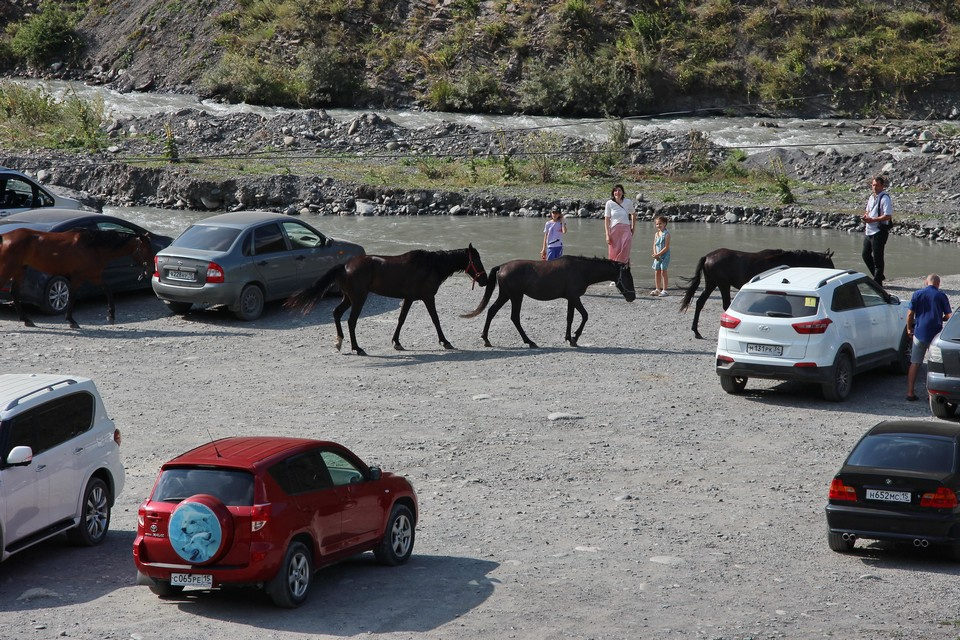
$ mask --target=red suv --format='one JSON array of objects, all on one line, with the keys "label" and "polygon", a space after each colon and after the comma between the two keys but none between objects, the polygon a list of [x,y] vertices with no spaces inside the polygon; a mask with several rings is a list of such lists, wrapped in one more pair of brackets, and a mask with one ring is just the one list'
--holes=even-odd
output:
[{"label": "red suv", "polygon": [[172,596],[188,586],[209,589],[227,585],[262,587],[279,607],[296,607],[306,601],[314,570],[362,552],[373,551],[379,562],[392,566],[406,562],[412,553],[418,510],[416,494],[411,484],[404,478],[368,466],[345,447],[332,442],[278,437],[234,437],[210,442],[177,457],[162,466],[150,497],[139,507],[137,534],[132,551],[138,571],[138,584],[146,584],[160,597]]}]

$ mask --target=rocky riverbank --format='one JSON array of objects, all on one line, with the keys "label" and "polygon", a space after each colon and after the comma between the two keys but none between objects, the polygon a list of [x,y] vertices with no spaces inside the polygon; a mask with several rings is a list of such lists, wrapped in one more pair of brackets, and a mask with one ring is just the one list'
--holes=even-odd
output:
[{"label": "rocky riverbank", "polygon": [[[322,167],[326,158],[353,158],[374,164],[444,158],[487,158],[521,154],[530,149],[532,133],[524,131],[490,132],[451,122],[417,129],[404,128],[373,112],[344,122],[320,110],[293,111],[270,118],[248,113],[221,116],[186,108],[176,113],[111,121],[105,128],[111,143],[103,153],[81,156],[45,152],[2,157],[0,163],[32,173],[45,183],[83,192],[88,202],[205,210],[268,209],[295,215],[441,215],[542,216],[554,205],[575,217],[600,217],[604,199],[595,195],[618,178],[597,175],[604,188],[585,195],[559,197],[542,185],[483,187],[445,191],[377,186],[294,169],[306,163]],[[847,155],[831,151],[811,153],[784,147],[749,156],[741,162],[745,171],[765,171],[776,161],[792,182],[796,204],[788,206],[746,204],[741,194],[718,192],[683,201],[659,196],[656,176],[684,175],[695,162],[715,167],[730,160],[732,151],[696,137],[656,129],[629,138],[620,153],[635,180],[627,184],[628,191],[639,196],[641,218],[664,214],[677,221],[701,221],[788,227],[857,228],[869,178],[878,172],[889,175],[896,198],[897,224],[893,232],[948,242],[960,242],[960,163],[960,145],[951,132],[927,126],[877,123],[858,130],[876,138],[882,150]],[[599,143],[550,133],[551,153],[559,160],[583,160],[593,154],[608,151]],[[257,172],[215,168],[196,160],[231,157],[240,165],[271,157],[293,168]],[[838,123],[835,135],[841,136],[846,125]],[[775,126],[759,119],[755,126]]]}]

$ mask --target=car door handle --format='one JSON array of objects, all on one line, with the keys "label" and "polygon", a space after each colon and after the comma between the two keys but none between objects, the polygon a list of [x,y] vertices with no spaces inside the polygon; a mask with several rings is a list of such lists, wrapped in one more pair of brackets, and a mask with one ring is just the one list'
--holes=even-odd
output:
[{"label": "car door handle", "polygon": [[265,266],[269,264],[269,261],[264,260],[256,263],[258,267],[259,266]]},{"label": "car door handle", "polygon": [[38,464],[36,468],[36,471],[39,472],[43,470],[47,466],[44,464]]},{"label": "car door handle", "polygon": [[84,451],[85,447],[79,447],[74,450],[74,454],[76,455],[81,453]]}]

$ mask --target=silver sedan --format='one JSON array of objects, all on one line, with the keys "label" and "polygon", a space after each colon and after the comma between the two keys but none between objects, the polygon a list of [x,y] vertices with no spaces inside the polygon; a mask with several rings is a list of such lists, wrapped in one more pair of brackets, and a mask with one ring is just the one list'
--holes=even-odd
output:
[{"label": "silver sedan", "polygon": [[240,320],[253,321],[262,314],[266,302],[287,297],[314,282],[334,266],[364,252],[362,246],[328,237],[297,218],[268,212],[242,211],[214,216],[191,225],[168,247],[157,254],[152,286],[155,293],[174,314],[186,314],[194,304],[227,306]]}]

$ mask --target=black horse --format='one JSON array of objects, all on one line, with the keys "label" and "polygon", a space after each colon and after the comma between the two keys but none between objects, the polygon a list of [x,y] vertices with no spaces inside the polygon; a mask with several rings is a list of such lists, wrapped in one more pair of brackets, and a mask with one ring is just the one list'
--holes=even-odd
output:
[{"label": "black horse", "polygon": [[337,333],[336,348],[340,350],[343,340],[341,318],[347,307],[351,308],[348,324],[352,350],[359,355],[367,355],[357,344],[355,333],[356,323],[369,293],[404,299],[393,340],[395,350],[403,350],[399,335],[411,305],[415,300],[422,300],[436,328],[440,344],[447,349],[454,348],[443,335],[435,305],[435,296],[441,284],[455,272],[464,271],[476,283],[486,286],[488,279],[479,254],[471,245],[464,249],[441,251],[414,250],[397,256],[366,255],[354,257],[342,265],[337,265],[310,287],[293,295],[284,303],[285,307],[309,312],[335,282],[344,296],[333,312]]},{"label": "black horse", "polygon": [[[552,261],[517,260],[510,261],[492,269],[484,296],[477,309],[460,317],[470,318],[477,316],[487,305],[497,284],[501,287],[499,296],[489,309],[482,335],[485,345],[489,348],[488,332],[492,319],[507,300],[511,301],[511,318],[524,342],[531,348],[538,347],[525,333],[520,322],[521,305],[524,295],[540,300],[551,300],[565,297],[568,301],[566,331],[565,339],[575,347],[589,316],[580,300],[589,285],[605,281],[614,281],[618,289],[627,301],[633,301],[635,297],[634,284],[629,266],[612,260],[575,256],[565,256]],[[580,313],[582,320],[576,332],[571,336],[573,314],[575,309]]]},{"label": "black horse", "polygon": [[708,253],[699,260],[694,278],[682,278],[690,283],[681,302],[680,311],[686,311],[700,284],[701,274],[705,278],[704,291],[697,300],[692,326],[696,338],[703,339],[698,330],[698,322],[701,311],[707,300],[715,289],[720,288],[723,310],[728,309],[731,300],[730,295],[731,287],[738,289],[753,277],[769,269],[782,265],[794,267],[822,267],[833,268],[832,251],[816,252],[805,250],[793,250],[769,249],[754,253],[721,248]]}]

